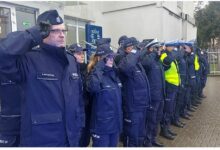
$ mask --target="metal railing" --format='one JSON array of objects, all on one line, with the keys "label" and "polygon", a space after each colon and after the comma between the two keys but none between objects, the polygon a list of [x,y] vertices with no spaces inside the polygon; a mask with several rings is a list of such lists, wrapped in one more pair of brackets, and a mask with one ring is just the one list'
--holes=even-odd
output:
[{"label": "metal railing", "polygon": [[208,59],[210,70],[210,75],[220,75],[220,49],[208,49],[207,51],[208,55]]}]

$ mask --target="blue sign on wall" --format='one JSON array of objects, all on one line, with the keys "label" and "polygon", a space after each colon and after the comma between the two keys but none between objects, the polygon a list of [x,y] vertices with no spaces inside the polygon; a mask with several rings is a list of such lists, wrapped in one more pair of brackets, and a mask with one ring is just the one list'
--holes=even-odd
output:
[{"label": "blue sign on wall", "polygon": [[[97,39],[103,38],[102,37],[102,28],[101,26],[97,26],[88,24],[86,24],[86,42],[93,44],[91,45],[95,45],[96,38]],[[88,44],[86,44],[86,48],[88,49],[87,54],[87,58],[89,61],[90,56],[95,53],[96,49],[90,45]]]}]

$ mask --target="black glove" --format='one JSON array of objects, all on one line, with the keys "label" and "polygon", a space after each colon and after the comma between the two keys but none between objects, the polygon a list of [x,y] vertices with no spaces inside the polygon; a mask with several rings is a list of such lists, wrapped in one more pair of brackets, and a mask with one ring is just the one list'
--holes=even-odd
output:
[{"label": "black glove", "polygon": [[34,42],[37,44],[41,44],[44,38],[45,40],[46,36],[47,38],[50,32],[51,24],[47,22],[40,22],[39,25],[37,25],[28,29],[26,29],[27,32],[31,34],[32,37]]},{"label": "black glove", "polygon": [[50,31],[51,27],[51,24],[47,22],[42,21],[42,22],[39,23],[39,25],[40,33],[43,39],[44,39],[49,36]]}]

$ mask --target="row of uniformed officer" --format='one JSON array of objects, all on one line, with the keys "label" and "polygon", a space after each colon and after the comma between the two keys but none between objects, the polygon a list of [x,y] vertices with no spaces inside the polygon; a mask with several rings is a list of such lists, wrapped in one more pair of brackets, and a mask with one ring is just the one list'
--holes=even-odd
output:
[{"label": "row of uniformed officer", "polygon": [[[7,38],[1,40],[0,51],[0,71],[2,78],[6,77],[20,84],[24,92],[21,98],[21,129],[20,146],[88,146],[91,134],[93,142],[93,146],[117,146],[119,135],[122,129],[123,123],[123,142],[124,146],[136,147],[137,146],[163,146],[156,141],[158,123],[162,120],[161,125],[161,135],[173,140],[175,134],[170,129],[170,124],[173,119],[175,124],[179,122],[179,111],[191,106],[191,101],[194,102],[200,87],[194,88],[198,91],[189,90],[189,94],[193,96],[184,106],[177,105],[176,98],[179,86],[184,87],[181,82],[178,66],[181,60],[173,50],[175,46],[171,43],[165,43],[166,49],[162,53],[154,40],[144,41],[140,44],[134,37],[130,38],[123,36],[119,39],[120,46],[117,57],[114,56],[113,52],[110,48],[110,39],[104,39],[97,40],[97,50],[87,67],[83,62],[84,57],[83,52],[83,48],[77,45],[72,45],[69,49],[72,53],[65,50],[65,34],[66,30],[62,19],[55,10],[45,12],[38,17],[37,21],[38,25],[25,31],[20,31],[9,34]],[[200,60],[193,57],[191,61],[193,66]],[[195,82],[201,82],[196,78]],[[179,96],[182,101],[183,96]],[[177,115],[173,114],[177,111]]]}]

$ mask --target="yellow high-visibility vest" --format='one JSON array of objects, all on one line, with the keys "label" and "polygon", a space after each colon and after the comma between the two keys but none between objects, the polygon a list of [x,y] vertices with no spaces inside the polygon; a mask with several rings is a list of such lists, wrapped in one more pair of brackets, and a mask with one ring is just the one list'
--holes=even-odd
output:
[{"label": "yellow high-visibility vest", "polygon": [[199,60],[198,59],[198,55],[196,53],[195,56],[194,63],[195,69],[197,72],[200,68]]},{"label": "yellow high-visibility vest", "polygon": [[[165,80],[169,83],[174,85],[179,86],[181,81],[179,75],[178,70],[178,66],[173,62],[172,62],[169,69],[165,71]],[[163,61],[167,56],[167,54],[165,53],[163,53],[160,58],[161,62],[165,65],[167,65],[163,63]]]}]

